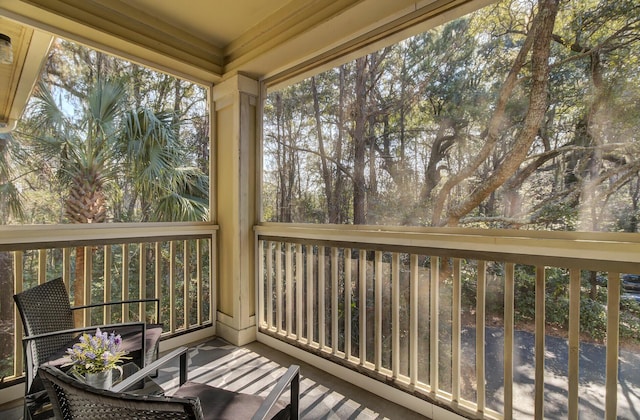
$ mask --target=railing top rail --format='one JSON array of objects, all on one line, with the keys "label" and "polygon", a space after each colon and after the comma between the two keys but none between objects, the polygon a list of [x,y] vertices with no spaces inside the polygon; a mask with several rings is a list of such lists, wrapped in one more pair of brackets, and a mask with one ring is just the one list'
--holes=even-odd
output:
[{"label": "railing top rail", "polygon": [[490,230],[455,228],[420,228],[338,225],[309,225],[274,223],[264,223],[255,227],[256,232],[261,238],[287,239],[299,241],[322,241],[326,243],[338,243],[344,246],[377,249],[376,246],[384,245],[386,249],[430,252],[447,251],[447,255],[463,257],[475,257],[489,260],[494,259],[536,265],[578,266],[584,269],[599,270],[613,270],[621,272],[640,272],[640,234],[623,233],[585,232],[555,232],[512,230]]},{"label": "railing top rail", "polygon": [[56,248],[61,247],[99,245],[115,243],[125,243],[204,238],[209,237],[219,229],[218,225],[205,222],[171,222],[169,223],[115,223],[93,224],[45,225],[20,225],[0,226],[0,251],[11,251],[29,249]]}]

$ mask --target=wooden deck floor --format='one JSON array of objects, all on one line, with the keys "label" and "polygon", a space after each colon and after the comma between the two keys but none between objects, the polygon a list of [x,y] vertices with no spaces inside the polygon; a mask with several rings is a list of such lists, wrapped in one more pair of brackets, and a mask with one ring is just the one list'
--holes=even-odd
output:
[{"label": "wooden deck floor", "polygon": [[242,392],[266,395],[282,373],[292,364],[301,365],[300,405],[301,418],[309,419],[426,419],[414,412],[385,400],[285,354],[272,349],[260,343],[255,342],[243,347],[235,347],[218,338],[193,347],[190,353],[191,365],[189,370],[190,380],[228,389],[238,392]]}]

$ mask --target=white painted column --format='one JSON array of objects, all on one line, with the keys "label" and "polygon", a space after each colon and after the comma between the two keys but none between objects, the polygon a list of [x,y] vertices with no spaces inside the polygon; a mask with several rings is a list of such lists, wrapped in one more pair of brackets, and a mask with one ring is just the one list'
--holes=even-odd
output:
[{"label": "white painted column", "polygon": [[236,75],[213,87],[214,126],[215,140],[215,168],[217,188],[215,189],[217,209],[214,213],[218,219],[213,221],[220,225],[218,253],[217,315],[216,330],[217,334],[235,345],[243,345],[255,340],[256,335],[255,268],[255,240],[252,228],[257,221],[257,205],[256,201],[257,181],[257,129],[259,85],[257,81],[242,75]]}]

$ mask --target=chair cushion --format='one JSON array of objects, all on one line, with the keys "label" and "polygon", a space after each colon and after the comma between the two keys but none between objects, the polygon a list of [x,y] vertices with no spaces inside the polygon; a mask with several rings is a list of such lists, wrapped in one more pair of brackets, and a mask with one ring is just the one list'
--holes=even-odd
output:
[{"label": "chair cushion", "polygon": [[[122,336],[122,350],[126,351],[134,358],[139,357],[139,355],[132,354],[141,350],[141,332],[140,327],[127,327],[123,328],[119,328],[115,331]],[[154,357],[162,331],[162,324],[146,324],[145,347],[146,347],[145,364],[151,363],[155,359]]]},{"label": "chair cushion", "polygon": [[[193,382],[187,382],[173,395],[182,397],[195,396],[199,398],[205,420],[210,419],[234,420],[241,419],[250,419],[260,406],[264,400],[261,396],[238,393]],[[278,401],[266,417],[280,420],[289,419],[289,412],[288,407]]]}]

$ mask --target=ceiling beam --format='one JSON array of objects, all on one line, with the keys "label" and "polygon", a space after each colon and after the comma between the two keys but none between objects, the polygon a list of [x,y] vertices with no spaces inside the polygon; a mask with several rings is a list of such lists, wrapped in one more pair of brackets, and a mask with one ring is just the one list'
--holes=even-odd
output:
[{"label": "ceiling beam", "polygon": [[131,9],[126,13],[123,9],[122,3],[116,0],[108,7],[93,0],[0,0],[0,14],[23,23],[113,54],[143,65],[190,79],[205,84],[219,81],[222,75],[223,68],[222,64],[223,58],[221,50],[178,29]]}]

